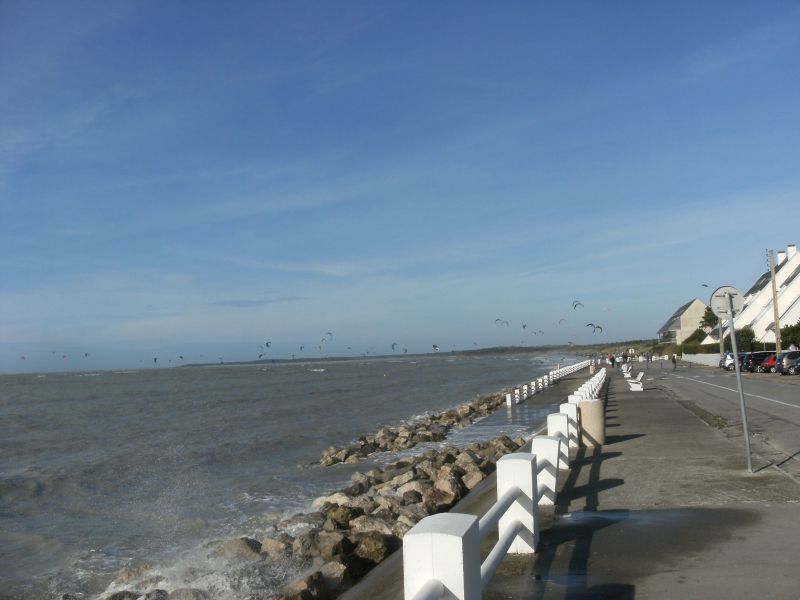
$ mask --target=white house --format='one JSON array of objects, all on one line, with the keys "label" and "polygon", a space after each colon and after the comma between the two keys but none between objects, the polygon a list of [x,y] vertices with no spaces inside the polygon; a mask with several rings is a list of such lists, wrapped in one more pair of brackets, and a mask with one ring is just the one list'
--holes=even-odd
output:
[{"label": "white house", "polygon": [[680,344],[696,330],[700,325],[707,305],[702,301],[696,298],[678,308],[658,331],[658,338],[660,342],[670,342]]},{"label": "white house", "polygon": [[[734,325],[737,330],[748,326],[753,329],[756,342],[775,343],[775,323],[770,271],[766,271],[744,295],[742,311],[735,317]],[[800,256],[795,245],[791,243],[785,251],[779,251],[776,256],[776,283],[779,320],[781,327],[796,324],[800,318]],[[705,338],[703,344],[719,342],[715,332]],[[723,337],[730,334],[730,326],[726,318],[723,322]]]}]

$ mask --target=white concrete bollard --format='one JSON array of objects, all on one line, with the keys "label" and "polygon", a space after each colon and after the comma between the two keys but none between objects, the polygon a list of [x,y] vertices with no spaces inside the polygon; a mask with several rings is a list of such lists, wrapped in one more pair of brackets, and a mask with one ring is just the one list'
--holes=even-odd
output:
[{"label": "white concrete bollard", "polygon": [[458,600],[480,600],[482,587],[480,577],[481,559],[477,516],[454,513],[444,513],[426,517],[407,532],[403,539],[403,559],[404,599],[410,600],[432,579],[440,581],[447,590]]},{"label": "white concrete bollard", "polygon": [[511,393],[507,393],[506,396],[506,402],[507,406],[512,406],[512,397]]},{"label": "white concrete bollard", "polygon": [[556,497],[558,470],[561,453],[560,448],[562,442],[560,438],[543,436],[539,435],[534,437],[531,441],[531,452],[536,456],[538,469],[537,478],[540,493],[538,505],[554,505]]},{"label": "white concrete bollard", "polygon": [[568,416],[568,448],[575,448],[579,446],[579,412],[577,403],[571,403],[562,403],[559,408],[559,412]]},{"label": "white concrete bollard", "polygon": [[569,433],[569,418],[566,414],[558,413],[552,413],[547,416],[547,433],[548,437],[560,437],[563,441],[562,456],[564,462],[558,466],[562,469],[569,469],[569,455],[568,451]]},{"label": "white concrete bollard", "polygon": [[539,523],[537,469],[536,456],[530,453],[522,453],[518,452],[505,455],[497,461],[497,497],[501,498],[511,487],[518,487],[522,493],[500,519],[498,527],[498,534],[501,539],[504,533],[517,521],[522,524],[522,528],[510,546],[509,552],[520,554],[534,553],[539,539]]}]

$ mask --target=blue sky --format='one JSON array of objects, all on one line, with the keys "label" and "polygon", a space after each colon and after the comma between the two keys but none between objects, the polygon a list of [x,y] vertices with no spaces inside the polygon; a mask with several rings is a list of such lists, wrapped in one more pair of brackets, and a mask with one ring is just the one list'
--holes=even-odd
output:
[{"label": "blue sky", "polygon": [[[794,2],[643,3],[303,2],[4,2],[0,11],[0,372],[127,367],[179,359],[254,359],[268,339],[270,357],[390,353],[392,341],[412,352],[502,344],[579,343],[651,337],[678,305],[709,293],[700,283],[749,286],[766,267],[765,250],[800,241],[796,206],[800,190],[800,10]],[[588,321],[604,325],[604,333],[592,335]],[[319,351],[326,330],[335,334]]]}]

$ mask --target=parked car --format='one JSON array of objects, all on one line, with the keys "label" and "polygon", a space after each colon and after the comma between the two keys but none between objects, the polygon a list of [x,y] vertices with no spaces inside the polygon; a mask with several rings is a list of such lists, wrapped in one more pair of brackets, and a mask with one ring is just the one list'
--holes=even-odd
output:
[{"label": "parked car", "polygon": [[775,363],[775,372],[780,372],[782,368],[783,364],[783,361],[784,357],[790,353],[790,351],[783,351],[777,355]]},{"label": "parked car", "polygon": [[725,351],[720,359],[719,364],[719,368],[727,368],[729,364],[732,364],[733,356],[732,352]]},{"label": "parked car", "polygon": [[777,354],[773,352],[767,359],[762,362],[757,372],[765,372],[774,373]]},{"label": "parked car", "polygon": [[751,352],[742,363],[742,369],[752,372],[756,371],[756,369],[760,367],[763,360],[767,359],[772,352],[765,351]]},{"label": "parked car", "polygon": [[781,375],[793,375],[800,374],[800,351],[790,351],[785,354],[782,359],[780,371]]},{"label": "parked car", "polygon": [[[743,363],[748,357],[751,353],[750,352],[738,353],[739,365],[740,371],[743,370]],[[725,368],[730,371],[734,371],[735,369],[733,358],[732,357],[730,363]]]}]

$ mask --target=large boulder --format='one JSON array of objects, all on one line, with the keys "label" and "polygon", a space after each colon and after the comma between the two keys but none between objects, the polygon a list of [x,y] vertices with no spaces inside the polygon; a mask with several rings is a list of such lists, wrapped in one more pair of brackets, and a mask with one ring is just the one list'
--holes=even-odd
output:
[{"label": "large boulder", "polygon": [[447,494],[453,495],[457,499],[462,498],[468,491],[461,478],[461,473],[459,468],[451,465],[445,465],[440,469],[434,482],[434,487],[439,490]]},{"label": "large boulder", "polygon": [[325,585],[334,598],[340,595],[355,583],[356,579],[352,570],[348,569],[348,565],[342,559],[338,558],[324,564],[320,570]]},{"label": "large boulder", "polygon": [[144,600],[168,600],[170,594],[166,590],[160,589],[155,589],[150,591],[144,596]]},{"label": "large boulder", "polygon": [[312,502],[312,506],[315,510],[319,510],[327,504],[334,504],[341,505],[346,504],[351,497],[343,492],[337,492],[327,496],[321,496],[317,498]]},{"label": "large boulder", "polygon": [[363,509],[349,506],[336,506],[328,511],[327,518],[323,526],[323,530],[332,531],[338,529],[347,529],[351,520],[364,514]]},{"label": "large boulder", "polygon": [[357,532],[375,532],[386,535],[392,535],[391,523],[369,515],[363,515],[351,520],[350,525],[351,530]]},{"label": "large boulder", "polygon": [[351,553],[354,547],[353,543],[344,533],[336,531],[323,531],[319,533],[317,541],[317,551],[320,557],[328,561],[337,556],[344,555]]},{"label": "large boulder", "polygon": [[126,590],[114,593],[108,597],[108,600],[136,600],[143,595],[140,593]]},{"label": "large boulder", "polygon": [[266,556],[275,561],[286,558],[291,554],[292,550],[293,538],[285,533],[282,533],[273,538],[266,538],[261,541],[261,554]]},{"label": "large boulder", "polygon": [[316,571],[308,575],[289,584],[283,588],[281,592],[284,600],[327,600],[330,596],[323,575],[320,571]]},{"label": "large boulder", "polygon": [[308,530],[298,535],[294,540],[292,546],[292,554],[297,558],[303,560],[310,558],[313,558],[319,555],[317,546],[319,533],[315,530]]},{"label": "large boulder", "polygon": [[399,508],[398,512],[399,514],[408,518],[415,524],[424,518],[429,514],[422,502],[414,504],[410,504]]},{"label": "large boulder", "polygon": [[231,540],[221,545],[216,553],[222,557],[229,560],[257,560],[261,559],[261,542],[247,537],[240,538]]},{"label": "large boulder", "polygon": [[453,494],[434,487],[428,492],[423,494],[422,503],[426,511],[430,514],[440,513],[447,510],[455,504],[458,498]]},{"label": "large boulder", "polygon": [[486,476],[479,468],[469,469],[461,478],[461,481],[468,490],[474,489]]},{"label": "large boulder", "polygon": [[278,529],[288,531],[292,533],[306,529],[313,528],[317,528],[322,526],[326,519],[326,515],[318,511],[309,513],[300,513],[292,516],[279,522],[277,526]]},{"label": "large boulder", "polygon": [[400,546],[400,541],[393,535],[383,535],[374,531],[363,534],[358,537],[358,543],[354,552],[355,555],[364,559],[373,564],[377,564],[381,562]]}]

